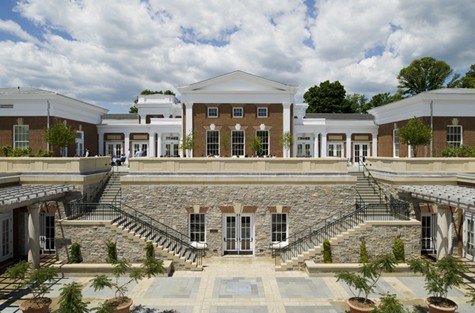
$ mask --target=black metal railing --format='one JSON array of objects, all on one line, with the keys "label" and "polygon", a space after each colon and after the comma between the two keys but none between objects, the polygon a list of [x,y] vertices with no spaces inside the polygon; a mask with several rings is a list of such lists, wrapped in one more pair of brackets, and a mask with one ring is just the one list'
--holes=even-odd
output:
[{"label": "black metal railing", "polygon": [[368,181],[378,193],[380,200],[386,203],[387,203],[391,200],[390,199],[385,192],[378,182],[373,176],[369,170],[364,162],[360,162],[362,166],[364,176],[367,177]]},{"label": "black metal railing", "polygon": [[114,223],[136,233],[143,237],[156,243],[172,252],[182,258],[196,264],[198,266],[202,265],[202,261],[207,247],[199,248],[192,245],[189,237],[156,220],[151,217],[128,206],[123,204],[121,205],[126,207],[126,211],[111,204],[85,203],[74,202],[69,204],[69,209],[67,213],[67,219],[96,220],[110,220]]}]

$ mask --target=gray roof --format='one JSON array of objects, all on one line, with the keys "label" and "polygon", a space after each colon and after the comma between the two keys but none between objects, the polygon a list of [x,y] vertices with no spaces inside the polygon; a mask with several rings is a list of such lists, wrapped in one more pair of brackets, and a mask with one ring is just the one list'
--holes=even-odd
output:
[{"label": "gray roof", "polygon": [[414,185],[412,186],[401,186],[400,189],[410,193],[414,197],[432,202],[461,207],[475,211],[475,189],[461,186],[443,185]]},{"label": "gray roof", "polygon": [[0,210],[15,208],[53,199],[61,197],[65,193],[74,189],[74,186],[48,185],[32,185],[30,186],[16,186],[0,188]]},{"label": "gray roof", "polygon": [[35,88],[27,87],[13,87],[9,88],[0,88],[0,95],[9,95],[28,94],[56,94],[53,92],[49,91]]},{"label": "gray roof", "polygon": [[373,120],[374,118],[375,117],[371,114],[351,113],[306,113],[304,118],[322,118],[332,120]]},{"label": "gray roof", "polygon": [[127,113],[123,114],[104,114],[102,117],[102,119],[114,119],[118,120],[131,119],[138,119],[138,114],[136,113]]}]

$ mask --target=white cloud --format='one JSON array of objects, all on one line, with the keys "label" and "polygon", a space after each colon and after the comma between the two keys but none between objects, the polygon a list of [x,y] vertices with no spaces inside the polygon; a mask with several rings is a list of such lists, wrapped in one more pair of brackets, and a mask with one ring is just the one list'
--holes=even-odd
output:
[{"label": "white cloud", "polygon": [[298,84],[300,97],[308,88],[325,80],[339,80],[349,92],[365,93],[369,97],[374,93],[396,91],[398,71],[414,59],[429,55],[444,60],[457,69],[469,67],[475,61],[474,19],[470,16],[475,7],[471,0],[460,0],[453,2],[438,0],[411,1],[407,0],[363,0],[359,1],[337,0],[317,0],[315,6],[316,17],[309,16],[304,1],[285,0],[276,5],[275,1],[229,0],[187,1],[133,0],[20,0],[14,11],[22,17],[18,21],[0,20],[0,32],[15,36],[17,41],[0,41],[0,86],[28,85],[57,91],[83,100],[106,104],[115,111],[125,111],[129,104],[142,89],[173,89],[179,85],[192,83],[238,69],[287,83]]}]

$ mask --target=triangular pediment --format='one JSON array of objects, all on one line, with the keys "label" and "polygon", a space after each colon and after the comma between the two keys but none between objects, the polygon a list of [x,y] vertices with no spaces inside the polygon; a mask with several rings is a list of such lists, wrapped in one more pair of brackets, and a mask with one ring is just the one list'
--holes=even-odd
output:
[{"label": "triangular pediment", "polygon": [[232,92],[243,93],[288,93],[293,91],[296,87],[260,77],[258,76],[241,71],[235,71],[230,73],[182,87],[177,89],[182,93],[208,93]]}]

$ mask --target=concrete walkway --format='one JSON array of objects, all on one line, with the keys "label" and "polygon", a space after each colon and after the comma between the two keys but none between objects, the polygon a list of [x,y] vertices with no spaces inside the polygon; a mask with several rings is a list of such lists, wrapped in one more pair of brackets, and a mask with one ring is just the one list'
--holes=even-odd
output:
[{"label": "concrete walkway", "polygon": [[[158,312],[173,309],[181,313],[290,313],[341,313],[348,309],[344,300],[352,295],[344,283],[339,282],[330,274],[324,277],[310,277],[304,272],[295,271],[283,272],[275,272],[271,258],[240,257],[222,257],[218,258],[205,259],[205,269],[201,272],[178,271],[171,277],[162,277],[142,280],[138,285],[131,284],[128,294],[134,299],[134,304],[140,306],[133,312]],[[377,293],[370,297],[379,298],[378,293],[390,292],[397,295],[408,308],[416,309],[420,312],[427,312],[423,299],[426,297],[423,278],[414,276],[388,276],[382,277],[377,286]],[[87,284],[91,277],[71,277],[62,279],[54,288],[50,295],[54,298],[53,309],[56,304],[60,286],[73,280],[84,284],[83,294],[85,299],[91,302],[89,307],[94,307],[114,294],[108,290],[97,293]],[[475,312],[475,308],[467,304],[462,290],[452,290],[449,294],[450,298],[459,304],[459,313]],[[1,312],[20,312],[17,307],[18,302],[3,308]]]}]

